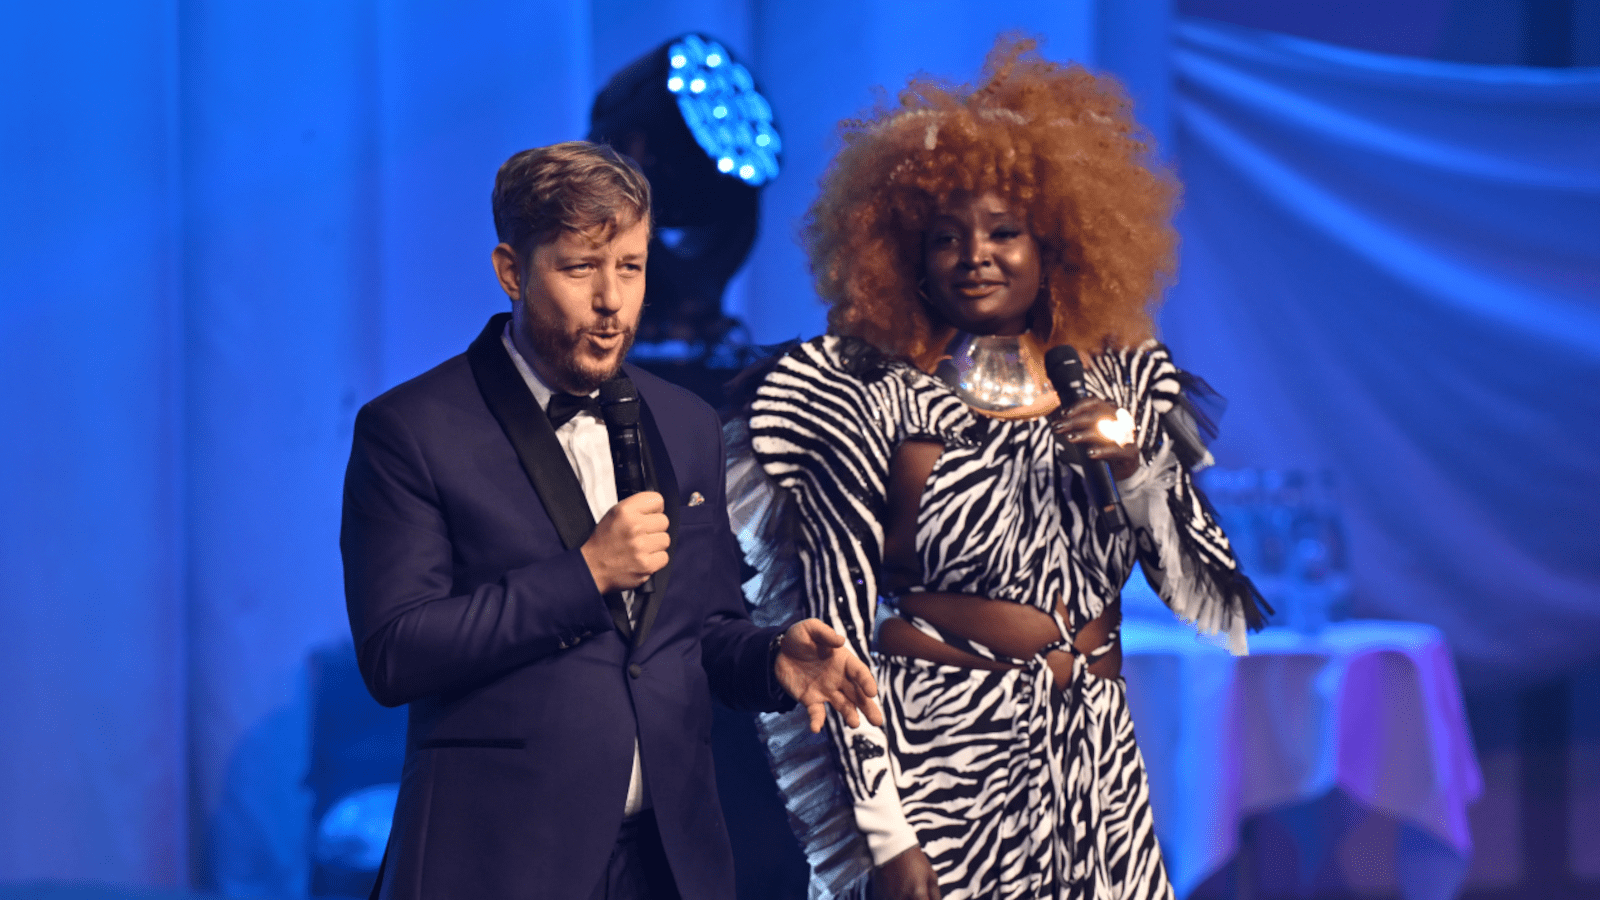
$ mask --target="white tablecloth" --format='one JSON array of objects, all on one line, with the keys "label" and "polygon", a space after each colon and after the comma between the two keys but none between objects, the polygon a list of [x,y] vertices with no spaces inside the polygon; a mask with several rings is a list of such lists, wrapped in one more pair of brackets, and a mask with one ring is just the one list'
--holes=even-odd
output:
[{"label": "white tablecloth", "polygon": [[1251,637],[1249,657],[1236,658],[1196,640],[1193,631],[1180,625],[1131,620],[1124,625],[1124,671],[1132,716],[1149,773],[1158,833],[1171,879],[1182,897],[1235,856],[1242,820],[1257,813],[1312,800],[1338,788],[1360,803],[1425,831],[1466,859],[1472,849],[1465,808],[1481,793],[1482,783],[1449,650],[1437,628],[1415,623],[1368,621],[1338,622],[1314,638],[1275,628]]}]

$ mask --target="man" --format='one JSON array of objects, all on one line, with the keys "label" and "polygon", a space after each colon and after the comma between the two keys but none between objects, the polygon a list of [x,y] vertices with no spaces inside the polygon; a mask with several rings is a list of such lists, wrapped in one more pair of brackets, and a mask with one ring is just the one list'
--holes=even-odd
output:
[{"label": "man", "polygon": [[[604,146],[574,142],[519,153],[500,169],[492,198],[498,237],[491,259],[513,312],[495,316],[466,352],[376,398],[360,411],[346,480],[342,537],[348,609],[363,677],[379,703],[409,705],[408,748],[393,828],[375,894],[385,898],[733,898],[732,859],[712,776],[709,688],[732,707],[771,710],[803,702],[818,729],[830,703],[849,719],[881,720],[871,676],[828,627],[811,619],[784,630],[756,628],[747,618],[738,588],[739,554],[726,517],[720,427],[714,411],[687,392],[622,362],[641,312],[650,224],[649,184],[628,162]],[[618,501],[606,428],[585,401],[619,371],[631,379],[641,400],[644,464],[655,488]]]}]

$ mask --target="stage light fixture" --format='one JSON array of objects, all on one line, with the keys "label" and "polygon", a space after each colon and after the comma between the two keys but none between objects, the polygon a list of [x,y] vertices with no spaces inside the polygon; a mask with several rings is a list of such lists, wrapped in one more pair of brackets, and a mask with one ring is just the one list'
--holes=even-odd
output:
[{"label": "stage light fixture", "polygon": [[691,33],[670,38],[617,72],[597,94],[591,112],[589,139],[608,143],[637,162],[652,184],[654,230],[648,267],[645,306],[632,356],[633,361],[732,365],[748,342],[741,323],[722,312],[722,294],[753,246],[759,215],[759,191],[780,172],[783,145],[770,103],[762,96],[751,73],[725,45],[704,35]]},{"label": "stage light fixture", "polygon": [[772,122],[772,107],[756,89],[753,78],[743,65],[733,60],[719,43],[690,33],[671,45],[668,52],[671,72],[667,80],[667,90],[675,96],[680,114],[698,144],[708,156],[718,161],[719,172],[736,175],[751,186],[760,186],[778,175],[781,144]]}]

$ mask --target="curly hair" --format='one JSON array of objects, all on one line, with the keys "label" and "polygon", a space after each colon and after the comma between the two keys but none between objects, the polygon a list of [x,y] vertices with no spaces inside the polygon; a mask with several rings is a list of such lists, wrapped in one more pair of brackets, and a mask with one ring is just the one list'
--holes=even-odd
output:
[{"label": "curly hair", "polygon": [[893,106],[880,105],[869,118],[845,121],[840,127],[843,146],[821,179],[821,191],[800,229],[819,293],[829,305],[830,332],[863,338],[884,352],[923,363],[944,346],[924,302],[918,301],[923,262],[922,234],[935,211],[953,194],[995,192],[1026,217],[1028,229],[1039,244],[1044,285],[1030,327],[1046,347],[1066,343],[1091,354],[1110,346],[1132,346],[1152,336],[1152,314],[1175,271],[1177,237],[1171,223],[1180,190],[1174,177],[1153,161],[1148,136],[1131,117],[1131,102],[1117,82],[1076,65],[1062,66],[1037,57],[1033,40],[1001,36],[989,53],[978,86],[956,86],[923,78],[913,79]]}]

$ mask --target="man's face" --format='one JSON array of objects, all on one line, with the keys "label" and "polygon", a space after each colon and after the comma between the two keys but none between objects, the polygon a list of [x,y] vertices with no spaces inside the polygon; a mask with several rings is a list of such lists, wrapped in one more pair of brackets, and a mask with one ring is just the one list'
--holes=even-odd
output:
[{"label": "man's face", "polygon": [[599,230],[584,233],[562,232],[554,241],[538,245],[520,260],[503,244],[495,249],[495,262],[503,286],[513,298],[513,339],[535,369],[552,389],[585,395],[616,374],[634,339],[644,300],[649,227],[643,219],[628,226],[618,227],[608,241]]}]

